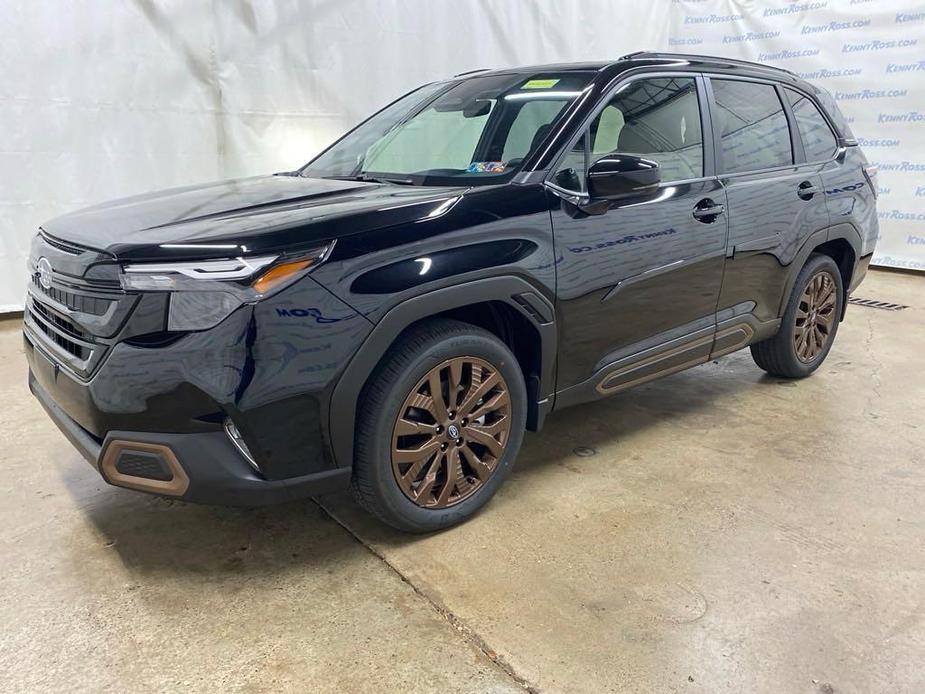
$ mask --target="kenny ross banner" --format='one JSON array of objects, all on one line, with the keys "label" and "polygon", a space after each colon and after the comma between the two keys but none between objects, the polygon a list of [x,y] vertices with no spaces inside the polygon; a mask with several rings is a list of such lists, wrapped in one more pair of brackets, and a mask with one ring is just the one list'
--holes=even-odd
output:
[{"label": "kenny ross banner", "polygon": [[925,4],[920,0],[817,0],[767,3],[748,0],[672,0],[667,51],[698,53],[751,60],[787,69],[830,91],[871,162],[879,166],[879,211],[881,235],[872,264],[925,271]]},{"label": "kenny ross banner", "polygon": [[[151,23],[146,3],[102,3],[91,0],[7,0],[0,21],[6,39],[0,50],[9,65],[0,89],[0,269],[0,312],[22,310],[29,244],[39,224],[58,215],[107,200],[167,187],[290,169],[299,166],[367,114],[415,86],[475,68],[606,59],[645,49],[708,54],[755,60],[795,71],[834,94],[871,161],[880,165],[881,238],[873,263],[925,271],[925,0],[819,0],[758,2],[753,0],[585,0],[567,3],[556,0],[432,0],[426,3],[367,0],[352,2],[266,0],[248,4],[254,17],[242,23],[236,3],[157,2],[163,21]],[[370,46],[375,46],[375,65],[370,67]]]}]

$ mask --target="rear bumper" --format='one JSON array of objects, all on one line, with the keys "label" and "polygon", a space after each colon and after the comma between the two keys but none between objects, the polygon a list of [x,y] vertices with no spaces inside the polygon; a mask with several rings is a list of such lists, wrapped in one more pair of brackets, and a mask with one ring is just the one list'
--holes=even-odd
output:
[{"label": "rear bumper", "polygon": [[197,503],[239,506],[254,506],[290,501],[346,488],[350,479],[350,468],[335,469],[279,480],[264,480],[249,464],[222,431],[177,434],[129,431],[109,431],[103,440],[94,436],[68,415],[39,382],[30,367],[29,385],[32,392],[58,427],[71,443],[109,484]]},{"label": "rear bumper", "polygon": [[859,286],[867,275],[873,254],[871,253],[858,259],[858,260],[853,270],[850,283],[846,293],[849,295]]}]

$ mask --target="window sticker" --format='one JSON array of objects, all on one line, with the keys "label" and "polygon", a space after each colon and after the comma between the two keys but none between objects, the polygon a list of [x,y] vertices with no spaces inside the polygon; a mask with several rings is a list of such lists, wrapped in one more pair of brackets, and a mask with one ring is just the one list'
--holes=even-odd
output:
[{"label": "window sticker", "polygon": [[507,166],[506,162],[496,161],[492,162],[472,162],[466,170],[469,173],[490,173],[494,174],[499,173],[503,173]]},{"label": "window sticker", "polygon": [[561,80],[557,79],[531,79],[522,85],[521,89],[548,89],[554,87]]}]

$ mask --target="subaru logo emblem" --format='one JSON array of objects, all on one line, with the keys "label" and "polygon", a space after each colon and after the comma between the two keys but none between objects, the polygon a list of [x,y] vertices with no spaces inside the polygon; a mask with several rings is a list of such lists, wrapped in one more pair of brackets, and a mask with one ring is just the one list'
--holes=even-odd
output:
[{"label": "subaru logo emblem", "polygon": [[454,438],[454,439],[459,437],[459,432],[458,428],[454,425],[450,425],[447,430],[449,437]]},{"label": "subaru logo emblem", "polygon": [[38,280],[41,287],[47,290],[51,288],[52,282],[52,267],[47,258],[43,257],[38,260],[37,266]]}]

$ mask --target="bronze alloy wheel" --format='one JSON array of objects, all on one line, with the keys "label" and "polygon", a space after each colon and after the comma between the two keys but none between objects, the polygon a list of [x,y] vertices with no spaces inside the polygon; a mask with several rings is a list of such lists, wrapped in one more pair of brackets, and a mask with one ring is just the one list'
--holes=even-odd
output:
[{"label": "bronze alloy wheel", "polygon": [[393,473],[403,493],[418,506],[437,509],[449,507],[469,498],[486,483],[495,471],[504,453],[511,431],[511,401],[508,386],[498,369],[483,359],[466,356],[445,361],[432,369],[420,380],[402,404],[393,431],[391,456]]},{"label": "bronze alloy wheel", "polygon": [[830,338],[836,319],[837,293],[837,285],[833,276],[828,271],[822,271],[813,275],[804,289],[797,306],[793,341],[796,354],[800,361],[805,363],[813,361],[822,351]]}]

